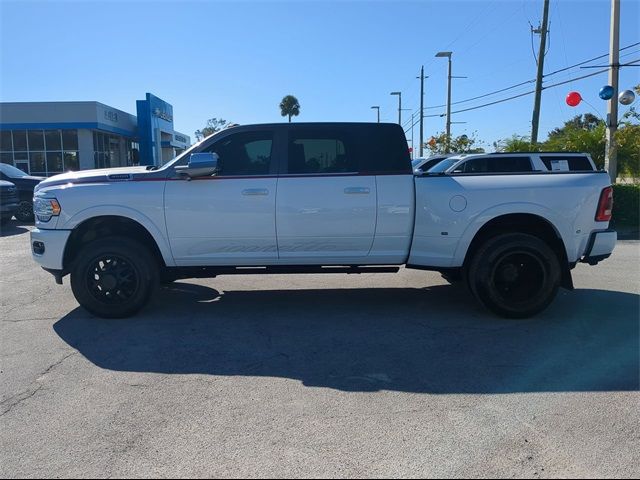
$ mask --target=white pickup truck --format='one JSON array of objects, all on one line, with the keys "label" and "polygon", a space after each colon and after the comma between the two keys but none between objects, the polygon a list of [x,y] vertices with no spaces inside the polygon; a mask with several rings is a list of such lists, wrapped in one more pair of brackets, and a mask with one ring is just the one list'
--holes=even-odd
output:
[{"label": "white pickup truck", "polygon": [[560,286],[573,289],[570,270],[580,261],[594,265],[611,254],[618,236],[608,228],[612,206],[612,191],[607,173],[596,170],[589,156],[577,154],[495,154],[456,156],[441,161],[431,171],[414,175],[403,130],[396,124],[342,123],[299,123],[238,126],[214,134],[162,167],[139,167],[71,172],[49,178],[38,185],[34,197],[35,229],[30,233],[33,258],[59,282],[70,273],[72,290],[80,305],[100,317],[124,317],[134,314],[146,304],[158,284],[180,278],[213,277],[223,274],[395,272],[401,267],[440,271],[448,279],[465,281],[473,295],[490,310],[505,317],[529,317],[549,306]]}]

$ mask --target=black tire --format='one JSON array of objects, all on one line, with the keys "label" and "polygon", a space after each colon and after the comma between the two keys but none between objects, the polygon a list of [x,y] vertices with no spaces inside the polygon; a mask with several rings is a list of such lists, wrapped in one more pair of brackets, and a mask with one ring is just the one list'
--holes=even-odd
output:
[{"label": "black tire", "polygon": [[460,270],[457,270],[453,271],[441,272],[441,277],[450,284],[452,285],[456,285],[460,283],[463,279],[463,276],[461,271]]},{"label": "black tire", "polygon": [[14,214],[17,220],[21,222],[33,222],[34,220],[33,205],[31,201],[24,200],[20,202],[19,207]]},{"label": "black tire", "polygon": [[77,301],[87,310],[94,315],[105,318],[122,318],[131,316],[145,306],[158,285],[158,263],[149,250],[136,241],[123,237],[113,236],[94,241],[84,246],[74,261],[71,270],[71,287]]},{"label": "black tire", "polygon": [[544,310],[554,299],[560,286],[561,270],[557,255],[545,242],[534,236],[518,233],[509,233],[493,237],[485,241],[475,253],[468,268],[468,285],[475,297],[488,309],[501,316],[508,318],[525,318],[530,317]]}]

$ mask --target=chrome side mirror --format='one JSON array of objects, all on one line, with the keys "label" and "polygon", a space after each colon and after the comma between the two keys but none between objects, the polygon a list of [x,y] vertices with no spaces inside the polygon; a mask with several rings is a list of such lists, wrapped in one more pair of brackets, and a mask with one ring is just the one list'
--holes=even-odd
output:
[{"label": "chrome side mirror", "polygon": [[190,155],[188,165],[175,166],[176,173],[180,175],[185,175],[191,178],[214,175],[218,172],[219,158],[218,154],[214,152],[207,153],[193,153]]}]

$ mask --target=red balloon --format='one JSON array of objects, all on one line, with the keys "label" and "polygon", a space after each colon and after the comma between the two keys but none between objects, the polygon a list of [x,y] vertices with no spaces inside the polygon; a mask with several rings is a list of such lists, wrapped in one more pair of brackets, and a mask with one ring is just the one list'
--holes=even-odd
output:
[{"label": "red balloon", "polygon": [[567,105],[572,106],[570,107],[575,107],[581,103],[582,99],[582,98],[579,92],[573,91],[567,95],[566,100]]}]

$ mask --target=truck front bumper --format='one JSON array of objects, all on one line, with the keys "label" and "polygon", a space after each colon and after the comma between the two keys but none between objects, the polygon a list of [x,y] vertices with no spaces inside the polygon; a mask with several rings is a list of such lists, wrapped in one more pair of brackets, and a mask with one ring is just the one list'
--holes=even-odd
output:
[{"label": "truck front bumper", "polygon": [[18,209],[19,208],[19,204],[17,200],[16,201],[12,201],[9,203],[4,203],[0,204],[0,213],[3,217],[6,216],[10,216],[14,214]]},{"label": "truck front bumper", "polygon": [[66,243],[71,233],[71,230],[47,230],[35,228],[30,233],[30,241],[32,258],[46,270],[63,271],[63,260]]},{"label": "truck front bumper", "polygon": [[610,229],[608,230],[593,232],[590,237],[583,257],[580,261],[590,265],[594,265],[610,256],[614,249],[617,241],[617,231]]}]

